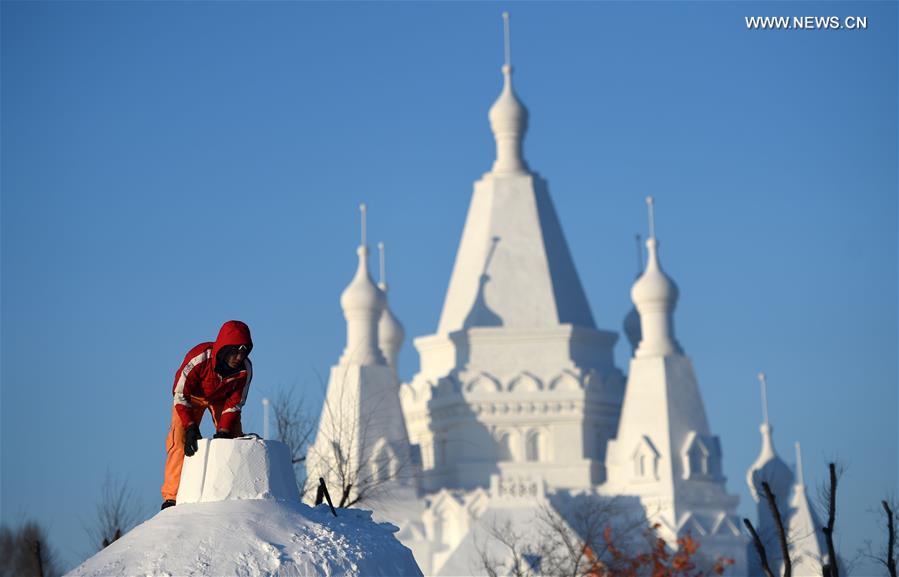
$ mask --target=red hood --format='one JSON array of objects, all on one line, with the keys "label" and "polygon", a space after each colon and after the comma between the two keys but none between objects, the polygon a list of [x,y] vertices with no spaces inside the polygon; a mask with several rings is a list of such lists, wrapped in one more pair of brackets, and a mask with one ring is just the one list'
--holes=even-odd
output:
[{"label": "red hood", "polygon": [[241,321],[231,320],[223,324],[213,345],[212,352],[212,358],[216,359],[219,351],[225,346],[232,345],[238,346],[245,345],[251,350],[253,345],[251,339],[249,327]]}]

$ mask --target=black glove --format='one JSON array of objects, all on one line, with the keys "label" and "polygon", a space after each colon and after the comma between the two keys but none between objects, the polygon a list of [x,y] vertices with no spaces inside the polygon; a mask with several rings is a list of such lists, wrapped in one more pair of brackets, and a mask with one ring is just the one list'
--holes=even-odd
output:
[{"label": "black glove", "polygon": [[192,456],[198,451],[198,440],[202,437],[198,424],[192,424],[185,430],[184,449],[185,455],[188,457]]},{"label": "black glove", "polygon": [[218,430],[214,435],[213,439],[233,439],[234,435],[230,431],[224,430]]}]

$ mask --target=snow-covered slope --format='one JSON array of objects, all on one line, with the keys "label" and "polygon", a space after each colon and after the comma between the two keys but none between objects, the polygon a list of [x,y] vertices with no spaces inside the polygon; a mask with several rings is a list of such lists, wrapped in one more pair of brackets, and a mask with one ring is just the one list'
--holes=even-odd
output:
[{"label": "snow-covered slope", "polygon": [[395,539],[393,526],[373,523],[369,511],[340,509],[337,518],[332,516],[327,506],[311,507],[298,503],[289,503],[270,500],[242,500],[180,505],[163,511],[130,532],[71,572],[69,576],[97,577],[134,576],[182,577],[189,576],[291,577],[336,576],[382,576],[421,575],[410,551]]},{"label": "snow-covered slope", "polygon": [[[252,439],[202,441],[200,451],[185,463],[178,505],[160,512],[73,570],[67,577],[122,577],[129,576],[177,577],[198,576],[218,577],[231,576],[249,577],[388,576],[422,576],[410,550],[395,539],[396,526],[373,522],[369,511],[341,508],[335,518],[326,505],[313,508],[299,502],[295,485],[287,488],[282,482],[291,466],[284,446],[277,442]],[[184,502],[189,493],[193,502]]]}]

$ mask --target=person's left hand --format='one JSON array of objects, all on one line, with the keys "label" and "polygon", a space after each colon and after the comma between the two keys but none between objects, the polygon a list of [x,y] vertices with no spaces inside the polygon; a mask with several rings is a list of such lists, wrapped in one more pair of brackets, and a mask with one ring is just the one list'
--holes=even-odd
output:
[{"label": "person's left hand", "polygon": [[213,437],[215,439],[233,439],[234,435],[230,431],[226,430],[217,430]]}]

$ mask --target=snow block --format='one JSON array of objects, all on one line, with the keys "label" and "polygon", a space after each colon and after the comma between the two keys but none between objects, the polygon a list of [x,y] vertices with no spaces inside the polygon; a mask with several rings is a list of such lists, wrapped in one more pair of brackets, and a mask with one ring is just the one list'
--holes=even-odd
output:
[{"label": "snow block", "polygon": [[287,446],[279,441],[263,440],[255,436],[246,436],[235,439],[201,439],[198,443],[198,450],[192,457],[185,457],[177,499],[177,504],[253,499],[270,499],[290,501],[299,501],[299,494]]}]

